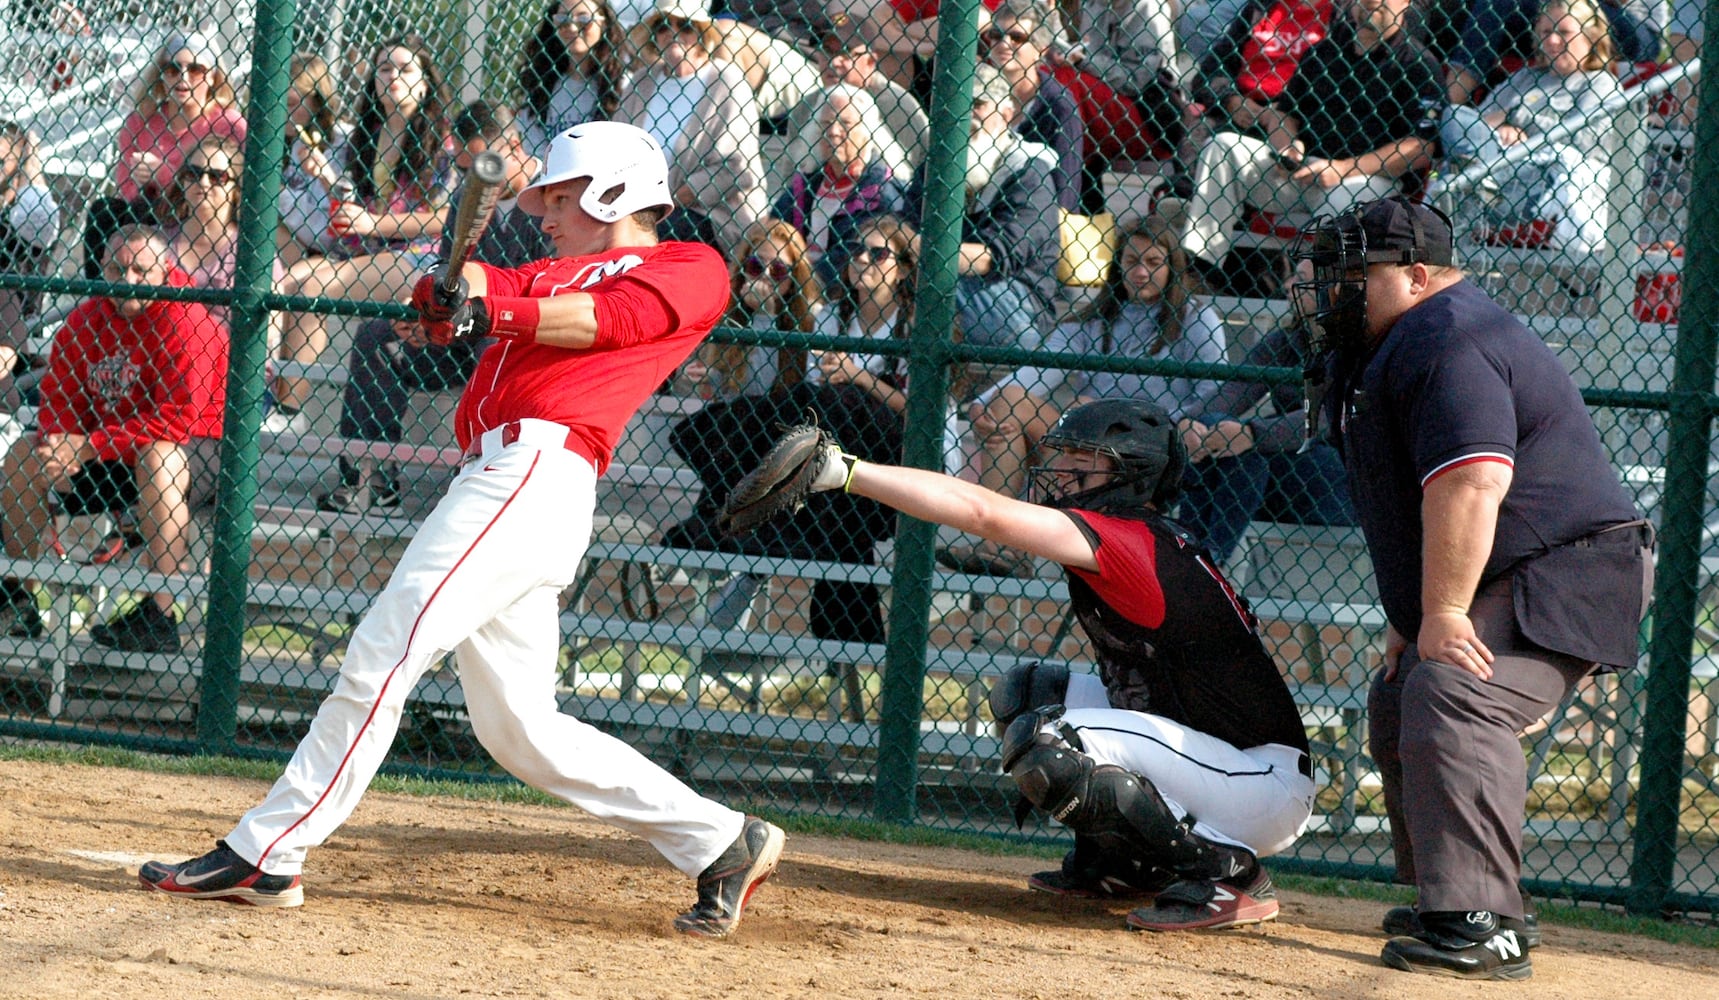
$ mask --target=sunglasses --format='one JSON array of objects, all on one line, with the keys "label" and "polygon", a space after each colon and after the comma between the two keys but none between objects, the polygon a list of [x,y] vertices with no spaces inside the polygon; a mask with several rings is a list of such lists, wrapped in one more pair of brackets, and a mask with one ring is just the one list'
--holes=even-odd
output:
[{"label": "sunglasses", "polygon": [[574,15],[559,12],[550,16],[550,23],[557,28],[573,27],[580,31],[584,31],[594,24],[600,24],[604,20],[601,16],[584,14]]},{"label": "sunglasses", "polygon": [[773,281],[782,282],[791,276],[792,271],[788,262],[780,258],[774,258],[767,262],[758,256],[754,255],[746,257],[742,264],[743,273],[750,278],[757,278],[767,274]]},{"label": "sunglasses", "polygon": [[852,260],[874,264],[885,262],[895,257],[895,251],[888,245],[862,245],[853,249]]},{"label": "sunglasses", "polygon": [[994,29],[987,29],[981,36],[981,40],[988,45],[994,45],[1006,38],[1014,45],[1018,47],[1028,43],[1032,38],[1031,33],[1023,29],[1015,28],[1005,33]]},{"label": "sunglasses", "polygon": [[230,170],[187,165],[178,170],[178,176],[182,179],[190,181],[207,178],[218,184],[228,184],[235,180],[235,176]]},{"label": "sunglasses", "polygon": [[208,67],[197,63],[165,62],[160,65],[160,71],[164,74],[170,74],[187,77],[200,77],[208,73]]}]

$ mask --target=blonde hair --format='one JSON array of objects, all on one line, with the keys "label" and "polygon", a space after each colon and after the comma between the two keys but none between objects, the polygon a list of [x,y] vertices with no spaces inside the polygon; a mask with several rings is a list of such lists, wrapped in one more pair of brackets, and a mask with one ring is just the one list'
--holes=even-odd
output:
[{"label": "blonde hair", "polygon": [[[134,95],[136,112],[145,119],[156,116],[167,99],[167,88],[164,83],[164,66],[182,46],[172,51],[161,50],[143,72]],[[210,108],[229,108],[238,106],[238,97],[225,71],[216,64],[207,68],[208,95],[209,107],[204,109],[205,114]]]},{"label": "blonde hair", "polygon": [[1615,56],[1615,49],[1607,17],[1593,0],[1546,0],[1540,8],[1537,17],[1553,17],[1553,11],[1560,11],[1572,17],[1582,26],[1584,35],[1590,43],[1591,51],[1580,67],[1584,71],[1608,70]]},{"label": "blonde hair", "polygon": [[[775,316],[774,329],[785,332],[812,333],[824,291],[815,273],[805,237],[791,225],[779,220],[766,220],[750,225],[732,258],[731,277],[732,302],[727,324],[746,326],[742,293],[744,262],[761,247],[776,244],[783,248],[791,269],[781,309]],[[745,344],[724,344],[718,346],[711,368],[724,392],[737,393],[747,387],[751,374],[747,369],[751,347]],[[788,386],[803,380],[807,365],[807,354],[804,348],[784,347],[778,349],[778,386]]]}]

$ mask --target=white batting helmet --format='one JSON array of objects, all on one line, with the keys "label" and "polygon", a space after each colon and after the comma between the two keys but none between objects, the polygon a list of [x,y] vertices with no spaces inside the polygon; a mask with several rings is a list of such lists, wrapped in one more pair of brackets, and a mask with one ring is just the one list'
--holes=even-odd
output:
[{"label": "white batting helmet", "polygon": [[661,206],[672,210],[673,202],[669,187],[667,158],[660,143],[644,129],[622,122],[592,121],[575,126],[553,138],[543,167],[534,182],[522,191],[518,200],[519,207],[532,216],[543,216],[545,209],[541,188],[584,177],[591,180],[580,199],[580,207],[593,218],[609,224],[646,208]]}]

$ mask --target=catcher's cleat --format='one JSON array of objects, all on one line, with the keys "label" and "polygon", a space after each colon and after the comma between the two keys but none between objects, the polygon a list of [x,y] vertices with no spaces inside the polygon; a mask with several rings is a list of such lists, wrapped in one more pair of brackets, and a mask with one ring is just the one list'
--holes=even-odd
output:
[{"label": "catcher's cleat", "polygon": [[1034,891],[1074,898],[1091,899],[1150,900],[1156,897],[1158,890],[1135,885],[1118,876],[1105,874],[1078,875],[1059,870],[1051,870],[1034,874],[1028,878],[1028,887]]},{"label": "catcher's cleat", "polygon": [[209,899],[265,907],[294,907],[302,905],[303,893],[300,876],[269,875],[245,860],[229,848],[224,841],[218,841],[216,849],[202,856],[177,864],[150,861],[141,866],[138,876],[143,887],[190,899]]},{"label": "catcher's cleat", "polygon": [[1381,961],[1389,967],[1403,971],[1479,980],[1516,980],[1532,978],[1532,967],[1527,945],[1517,930],[1503,926],[1497,915],[1486,910],[1468,913],[1420,913],[1421,932],[1415,936],[1394,937],[1381,951]]},{"label": "catcher's cleat", "polygon": [[1213,930],[1262,923],[1276,918],[1279,910],[1274,887],[1266,870],[1256,865],[1253,874],[1242,880],[1180,880],[1157,894],[1151,906],[1134,910],[1127,917],[1127,926],[1132,929],[1158,932],[1203,929]]},{"label": "catcher's cleat", "polygon": [[676,917],[673,923],[676,929],[692,936],[712,938],[726,937],[734,931],[753,892],[775,872],[785,841],[783,830],[757,817],[747,817],[740,838],[699,875],[697,881],[698,901],[692,909]]}]

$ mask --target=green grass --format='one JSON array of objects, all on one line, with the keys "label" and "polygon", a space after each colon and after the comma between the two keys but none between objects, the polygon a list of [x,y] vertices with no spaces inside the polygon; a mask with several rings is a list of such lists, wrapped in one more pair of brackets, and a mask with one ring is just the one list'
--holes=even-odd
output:
[{"label": "green grass", "polygon": [[[126,768],[167,775],[237,777],[272,782],[280,773],[279,763],[207,756],[169,757],[121,749],[67,745],[0,744],[0,760]],[[912,846],[954,848],[1002,857],[1060,858],[1064,848],[1055,845],[1027,844],[995,837],[906,826],[868,820],[780,814],[765,809],[764,814],[791,832]],[[1537,909],[1543,924],[1646,937],[1677,945],[1719,949],[1719,925],[1637,917],[1603,907],[1541,899]],[[441,796],[473,801],[567,806],[560,800],[511,781],[480,783],[383,775],[376,777],[372,787],[385,792],[424,796]],[[1280,886],[1295,892],[1397,905],[1412,902],[1414,892],[1406,887],[1318,876],[1283,874],[1273,876]]]}]

